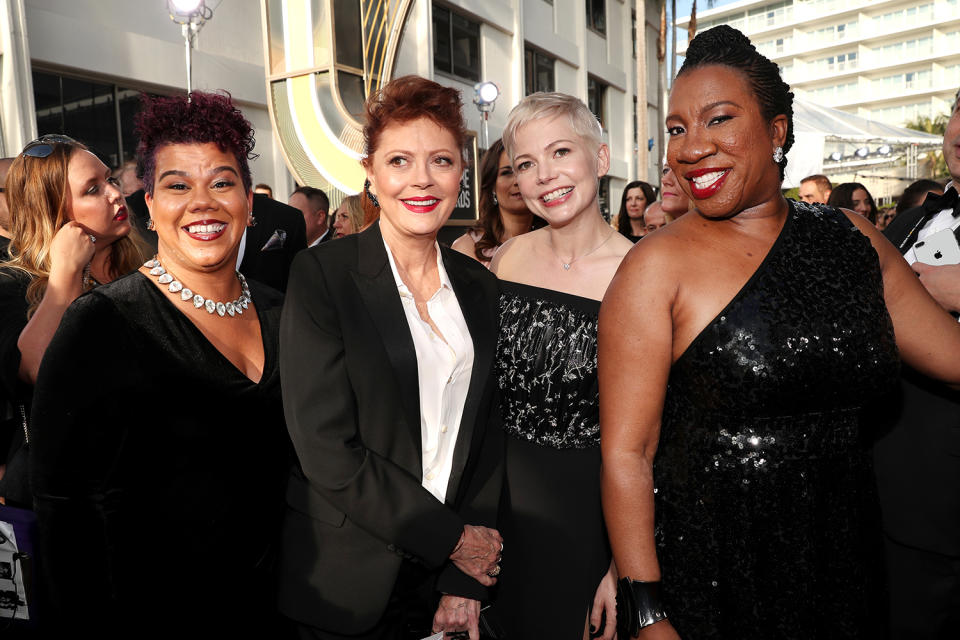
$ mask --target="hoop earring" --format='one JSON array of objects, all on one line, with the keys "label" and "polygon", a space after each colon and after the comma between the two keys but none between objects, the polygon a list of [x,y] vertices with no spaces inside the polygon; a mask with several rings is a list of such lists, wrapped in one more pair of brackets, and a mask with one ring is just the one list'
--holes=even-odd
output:
[{"label": "hoop earring", "polygon": [[153,219],[152,217],[148,219],[148,222],[146,228],[147,230],[154,231],[155,229],[155,224]]},{"label": "hoop earring", "polygon": [[773,154],[773,158],[775,163],[779,164],[782,160],[784,156],[783,147],[779,146],[775,148]]},{"label": "hoop earring", "polygon": [[364,190],[368,198],[375,208],[380,208],[380,204],[378,200],[374,194],[370,190],[370,182],[368,178],[364,184]]}]

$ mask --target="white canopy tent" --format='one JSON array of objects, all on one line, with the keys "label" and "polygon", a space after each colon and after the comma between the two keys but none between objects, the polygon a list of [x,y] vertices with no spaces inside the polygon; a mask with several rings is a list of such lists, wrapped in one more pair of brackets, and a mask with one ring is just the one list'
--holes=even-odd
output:
[{"label": "white canopy tent", "polygon": [[885,124],[797,98],[794,102],[794,127],[795,143],[787,155],[788,161],[783,188],[797,187],[803,178],[814,174],[837,175],[864,171],[881,172],[885,169],[906,165],[908,178],[916,178],[917,155],[927,151],[940,150],[943,137],[910,129]]}]

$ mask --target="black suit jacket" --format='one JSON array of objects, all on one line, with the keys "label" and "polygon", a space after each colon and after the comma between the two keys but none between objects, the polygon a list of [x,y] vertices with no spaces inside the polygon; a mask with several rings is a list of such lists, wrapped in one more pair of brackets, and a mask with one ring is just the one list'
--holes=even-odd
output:
[{"label": "black suit jacket", "polygon": [[[890,537],[902,544],[951,556],[960,556],[960,394],[904,366],[900,397],[894,399],[889,413],[894,423],[892,428],[877,444],[874,452],[885,530]],[[884,233],[896,247],[900,247],[922,220],[925,209],[918,207],[897,215]],[[908,242],[902,252],[910,248],[913,242]]]},{"label": "black suit jacket", "polygon": [[298,209],[272,199],[263,194],[254,194],[253,213],[257,224],[247,229],[244,255],[238,270],[247,277],[268,285],[280,291],[286,291],[291,266],[295,255],[307,246],[305,224],[302,213]]},{"label": "black suit jacket", "polygon": [[[306,231],[302,214],[298,209],[274,200],[263,194],[254,194],[253,213],[257,224],[247,228],[244,255],[238,270],[248,278],[255,280],[280,291],[285,291],[293,258],[298,252],[306,247]],[[156,231],[148,230],[149,212],[145,203],[145,195],[142,189],[125,198],[128,208],[132,213],[132,223],[142,238],[155,254],[158,242]]]},{"label": "black suit jacket", "polygon": [[497,331],[498,290],[495,277],[474,260],[442,247],[442,258],[472,337],[475,357],[444,504],[422,487],[421,428],[416,353],[378,224],[366,231],[306,250],[295,259],[281,324],[281,361],[285,416],[300,464],[290,477],[280,559],[280,609],[292,619],[336,633],[355,634],[372,628],[383,614],[403,559],[413,560],[436,572],[439,591],[483,600],[487,590],[448,561],[466,523],[495,527],[502,480],[503,433],[499,421],[493,363]]}]

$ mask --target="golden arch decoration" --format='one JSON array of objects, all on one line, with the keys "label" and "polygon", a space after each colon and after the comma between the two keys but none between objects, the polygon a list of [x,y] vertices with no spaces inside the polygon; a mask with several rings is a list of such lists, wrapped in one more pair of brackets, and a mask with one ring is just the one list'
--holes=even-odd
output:
[{"label": "golden arch decoration", "polygon": [[362,189],[365,175],[360,163],[364,149],[360,115],[366,97],[391,79],[397,51],[412,0],[262,0],[266,79],[269,112],[287,165],[299,183],[323,189],[330,195],[332,205],[337,205],[345,194],[356,194]]}]

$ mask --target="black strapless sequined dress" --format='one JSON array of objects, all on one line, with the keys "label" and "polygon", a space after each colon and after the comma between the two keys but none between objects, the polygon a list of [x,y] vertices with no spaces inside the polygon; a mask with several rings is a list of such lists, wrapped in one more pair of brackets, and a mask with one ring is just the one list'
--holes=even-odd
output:
[{"label": "black strapless sequined dress", "polygon": [[580,640],[596,588],[609,566],[610,552],[603,523],[600,498],[599,403],[596,352],[598,301],[522,284],[502,282],[497,365],[504,427],[508,435],[506,452],[507,502],[499,524],[505,540],[501,577],[495,604],[496,615],[510,638],[542,638]]},{"label": "black strapless sequined dress", "polygon": [[861,410],[897,381],[899,362],[891,321],[886,310],[877,255],[869,241],[838,211],[791,201],[789,216],[776,242],[754,275],[675,363],[670,373],[655,468],[656,535],[667,613],[684,640],[745,639],[882,638],[884,588],[879,513],[868,446],[871,435],[860,420]]}]

